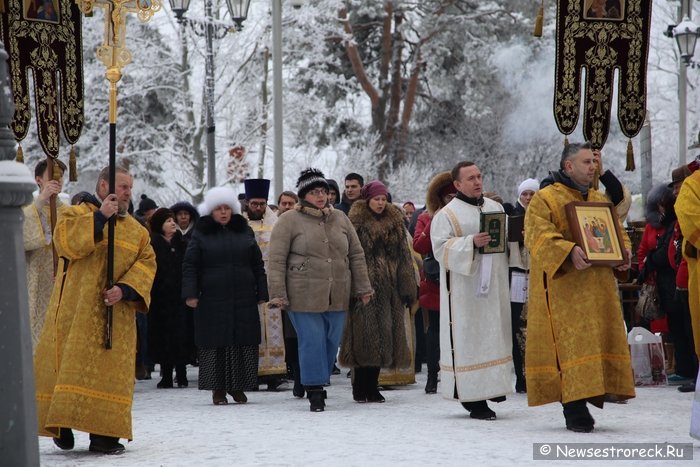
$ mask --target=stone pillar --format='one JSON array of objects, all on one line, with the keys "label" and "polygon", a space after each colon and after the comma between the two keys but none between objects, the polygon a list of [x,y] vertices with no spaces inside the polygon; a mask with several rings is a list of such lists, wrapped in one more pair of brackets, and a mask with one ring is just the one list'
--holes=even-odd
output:
[{"label": "stone pillar", "polygon": [[12,117],[13,109],[7,71],[7,53],[0,41],[0,230],[3,240],[0,245],[0,464],[16,466],[39,466],[35,391],[29,318],[25,260],[22,231],[23,217],[21,207],[31,202],[35,184],[30,170],[22,164],[14,162],[15,140],[8,126]]}]

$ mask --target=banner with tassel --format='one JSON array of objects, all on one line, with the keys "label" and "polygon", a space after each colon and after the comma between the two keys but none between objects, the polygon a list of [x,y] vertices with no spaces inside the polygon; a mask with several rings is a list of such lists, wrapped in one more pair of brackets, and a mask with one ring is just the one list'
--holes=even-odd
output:
[{"label": "banner with tassel", "polygon": [[71,145],[70,153],[69,158],[69,181],[73,182],[77,181],[77,168],[76,153],[75,146]]},{"label": "banner with tassel", "polygon": [[24,158],[23,149],[20,143],[18,146],[16,154],[16,162],[20,163],[24,163]]},{"label": "banner with tassel", "polygon": [[628,140],[626,155],[626,164],[625,171],[634,171],[636,167],[635,168],[635,164],[633,146],[631,139]]},{"label": "banner with tassel", "polygon": [[583,137],[595,148],[602,148],[608,138],[611,115],[615,69],[619,70],[617,117],[623,134],[629,138],[636,136],[642,128],[646,112],[646,75],[651,17],[651,0],[618,0],[603,2],[593,2],[589,0],[557,0],[556,52],[554,102],[554,113],[556,124],[562,134],[570,134],[576,129],[583,98]]},{"label": "banner with tassel", "polygon": [[544,0],[542,0],[541,4],[538,11],[535,21],[535,24],[533,34],[534,37],[542,37],[543,31],[544,9]]}]

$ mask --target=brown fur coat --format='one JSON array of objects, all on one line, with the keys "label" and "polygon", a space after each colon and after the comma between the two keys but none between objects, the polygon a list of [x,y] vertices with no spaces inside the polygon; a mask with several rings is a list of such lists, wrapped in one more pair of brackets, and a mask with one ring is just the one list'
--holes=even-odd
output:
[{"label": "brown fur coat", "polygon": [[339,357],[341,365],[351,367],[370,367],[393,368],[405,367],[410,364],[410,352],[405,332],[404,321],[407,306],[415,302],[417,293],[411,254],[407,242],[407,233],[401,212],[396,206],[389,204],[380,218],[375,217],[370,210],[366,201],[361,200],[354,203],[348,215],[355,228],[364,251],[370,280],[375,293],[366,306],[359,300],[352,300],[346,319]]}]

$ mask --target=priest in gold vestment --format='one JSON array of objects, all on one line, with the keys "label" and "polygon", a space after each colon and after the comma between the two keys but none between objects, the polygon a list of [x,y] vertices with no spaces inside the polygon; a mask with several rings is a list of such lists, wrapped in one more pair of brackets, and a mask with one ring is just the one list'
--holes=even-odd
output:
[{"label": "priest in gold vestment", "polygon": [[[147,312],[156,266],[155,257],[147,230],[127,212],[131,194],[132,178],[125,169],[118,168],[116,176],[116,194],[108,194],[108,171],[102,170],[97,184],[96,197],[86,193],[81,204],[66,208],[59,219],[54,232],[54,241],[60,260],[55,284],[47,312],[46,323],[37,346],[34,359],[37,399],[38,430],[40,435],[54,437],[54,443],[62,449],[72,449],[74,445],[72,429],[90,433],[90,451],[113,454],[124,451],[124,446],[118,443],[119,438],[132,439],[131,410],[134,387],[136,340],[135,312]],[[115,286],[106,291],[107,235],[109,218],[116,214],[114,268]],[[113,306],[113,339],[111,350],[105,350],[106,305]]]},{"label": "priest in gold vestment", "polygon": [[[534,406],[554,402],[563,403],[567,429],[579,432],[591,432],[595,424],[586,406],[587,402],[601,408],[606,394],[625,400],[635,396],[630,358],[617,286],[612,267],[591,265],[582,249],[575,244],[564,207],[572,201],[608,202],[604,195],[589,188],[595,169],[592,152],[588,144],[571,144],[566,146],[562,155],[561,168],[542,183],[544,187],[535,194],[528,208],[525,219],[525,244],[531,253],[526,350],[526,376],[528,404]],[[628,270],[631,255],[629,239],[625,236],[626,263],[616,268],[621,271]]]}]

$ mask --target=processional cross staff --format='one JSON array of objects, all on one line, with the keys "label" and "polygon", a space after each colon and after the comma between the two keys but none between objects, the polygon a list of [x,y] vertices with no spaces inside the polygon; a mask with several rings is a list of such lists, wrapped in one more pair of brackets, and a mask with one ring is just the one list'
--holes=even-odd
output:
[{"label": "processional cross staff", "polygon": [[[160,0],[75,0],[82,12],[87,16],[91,15],[94,6],[105,9],[105,33],[103,43],[97,48],[96,55],[102,61],[106,68],[105,76],[109,83],[109,194],[115,194],[117,99],[117,84],[122,75],[122,68],[131,62],[131,52],[125,47],[126,18],[127,14],[135,12],[141,22],[147,22],[161,7]],[[107,277],[107,291],[114,286],[114,252],[116,215],[112,215],[108,222]],[[112,349],[112,328],[113,312],[112,305],[107,305],[106,310],[105,349]]]}]

